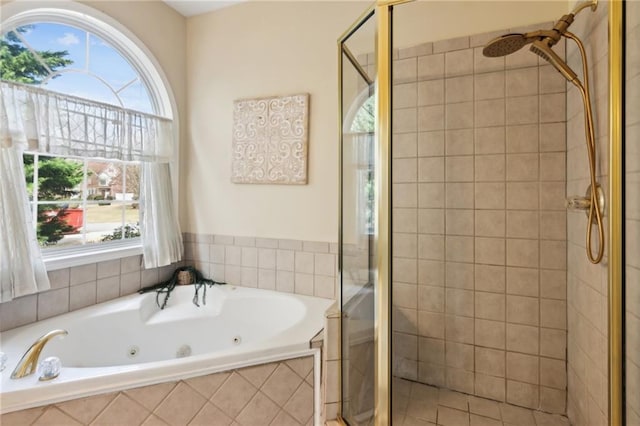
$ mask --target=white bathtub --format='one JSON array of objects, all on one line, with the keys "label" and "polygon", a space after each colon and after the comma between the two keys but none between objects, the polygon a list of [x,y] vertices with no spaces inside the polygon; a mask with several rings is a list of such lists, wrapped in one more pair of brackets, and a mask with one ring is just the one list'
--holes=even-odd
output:
[{"label": "white bathtub", "polygon": [[[326,299],[230,286],[215,286],[207,289],[206,305],[196,306],[192,304],[193,286],[177,287],[164,310],[157,308],[155,293],[128,296],[5,332],[0,334],[0,349],[9,356],[7,367],[1,374],[0,412],[4,413],[90,395],[203,375],[282,359],[314,355],[318,366],[318,351],[310,349],[310,339],[323,328],[324,313],[333,301]],[[49,382],[38,381],[37,374],[15,380],[10,379],[10,375],[23,354],[37,338],[54,329],[66,329],[69,336],[55,338],[49,342],[39,359],[54,355],[61,359],[63,367],[59,377]]]}]

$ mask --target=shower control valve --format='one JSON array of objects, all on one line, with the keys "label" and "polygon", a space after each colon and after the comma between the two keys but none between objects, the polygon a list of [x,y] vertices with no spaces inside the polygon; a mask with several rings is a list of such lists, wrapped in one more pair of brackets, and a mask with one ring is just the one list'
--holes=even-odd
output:
[{"label": "shower control valve", "polygon": [[[585,196],[578,196],[576,195],[565,198],[565,206],[569,211],[583,210],[588,217],[591,206],[592,200],[592,188],[590,184],[586,191]],[[605,203],[604,193],[598,183],[596,186],[596,198],[600,212],[604,213]]]}]

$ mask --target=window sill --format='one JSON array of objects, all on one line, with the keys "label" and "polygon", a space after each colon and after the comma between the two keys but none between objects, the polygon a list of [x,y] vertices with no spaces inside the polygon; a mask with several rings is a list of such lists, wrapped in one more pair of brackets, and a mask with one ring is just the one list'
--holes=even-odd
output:
[{"label": "window sill", "polygon": [[95,247],[90,247],[84,246],[80,248],[76,247],[59,249],[53,249],[49,252],[43,250],[43,258],[47,271],[50,271],[100,262],[118,259],[142,254],[142,243],[138,238],[132,241],[101,244]]}]

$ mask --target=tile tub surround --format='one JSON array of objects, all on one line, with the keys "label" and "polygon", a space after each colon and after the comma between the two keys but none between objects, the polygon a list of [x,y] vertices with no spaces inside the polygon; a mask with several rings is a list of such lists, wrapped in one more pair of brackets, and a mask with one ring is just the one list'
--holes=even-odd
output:
[{"label": "tile tub surround", "polygon": [[[608,248],[605,247],[605,256],[600,264],[592,265],[586,257],[585,238],[587,219],[583,212],[569,212],[567,216],[568,244],[568,254],[567,309],[568,313],[567,364],[568,393],[567,404],[567,414],[572,424],[577,426],[606,424],[608,417],[608,316]],[[597,170],[598,180],[608,195],[609,128],[608,123],[608,4],[601,1],[595,13],[582,13],[572,26],[572,31],[585,42],[588,57],[592,104],[594,116],[597,156]],[[567,195],[584,194],[589,182],[589,174],[584,129],[582,97],[572,84],[567,93]],[[574,69],[582,69],[579,54],[573,43],[567,43],[568,64]],[[609,212],[605,208],[605,241],[608,234],[607,224]]]},{"label": "tile tub surround", "polygon": [[336,295],[337,259],[337,247],[335,243],[225,236],[199,235],[184,233],[185,255],[182,262],[160,268],[144,269],[140,255],[48,272],[51,284],[51,290],[19,298],[0,304],[0,331],[4,331],[41,320],[134,293],[143,287],[165,281],[170,278],[177,268],[186,265],[194,265],[207,277],[227,282],[234,285],[259,288],[334,299]]},{"label": "tile tub surround", "polygon": [[45,426],[98,425],[111,424],[132,426],[143,425],[241,425],[246,426],[261,425],[313,425],[314,406],[313,397],[314,376],[313,367],[313,357],[305,357],[202,376],[175,382],[170,382],[118,392],[99,395],[31,409],[5,414],[0,417],[0,423],[4,426],[27,426],[32,425]]},{"label": "tile tub surround", "polygon": [[325,327],[323,332],[322,353],[322,392],[323,412],[322,421],[336,420],[340,409],[340,343],[340,311],[336,303],[332,307],[327,310],[325,321]]},{"label": "tile tub surround", "polygon": [[231,236],[194,234],[184,233],[185,263],[192,264],[207,277],[234,285],[279,291],[326,298],[335,299],[337,292],[337,256],[338,248],[337,243]]},{"label": "tile tub surround", "polygon": [[138,255],[114,260],[61,269],[48,272],[51,285],[51,289],[40,293],[22,297],[0,304],[0,331],[4,331],[117,298],[135,293],[142,287],[158,283],[169,279],[177,267],[182,266],[182,262],[160,268],[144,269],[142,265],[142,257]]},{"label": "tile tub surround", "polygon": [[[399,50],[394,66],[393,153],[393,326],[394,374],[400,377],[520,406],[556,413],[565,413],[566,385],[566,213],[564,209],[566,148],[565,81],[553,68],[526,49],[502,58],[485,58],[482,53],[483,44],[500,34],[552,27],[550,22],[538,25],[436,42]],[[564,44],[559,44],[554,50],[564,57]]]}]

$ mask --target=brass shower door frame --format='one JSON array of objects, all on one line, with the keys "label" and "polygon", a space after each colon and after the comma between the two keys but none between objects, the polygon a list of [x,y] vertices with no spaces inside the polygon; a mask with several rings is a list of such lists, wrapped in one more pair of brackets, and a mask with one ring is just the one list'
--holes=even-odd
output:
[{"label": "brass shower door frame", "polygon": [[624,421],[623,404],[623,314],[623,213],[623,128],[624,98],[623,61],[624,53],[623,39],[624,21],[622,0],[610,0],[609,5],[609,138],[609,202],[610,206],[608,247],[609,251],[608,280],[608,320],[608,365],[609,426],[622,426]]},{"label": "brass shower door frame", "polygon": [[[342,66],[342,44],[373,12],[377,21],[376,42],[376,103],[377,111],[376,124],[377,166],[376,171],[377,193],[376,203],[377,227],[376,239],[378,272],[375,287],[376,295],[374,344],[376,353],[375,362],[376,403],[375,424],[379,426],[389,425],[391,410],[390,398],[391,382],[391,335],[390,330],[391,310],[391,205],[391,62],[392,30],[391,13],[394,6],[413,0],[377,0],[338,40],[339,53],[338,64],[340,73]],[[610,0],[609,5],[609,152],[609,191],[610,205],[608,247],[609,329],[608,351],[609,355],[609,426],[623,426],[623,385],[622,364],[623,360],[622,329],[623,323],[622,300],[623,258],[622,209],[622,174],[623,54],[623,21],[622,0]],[[339,106],[339,134],[342,135],[342,102]],[[342,136],[340,136],[340,173],[342,173]],[[340,217],[342,217],[342,185],[340,187]],[[339,96],[341,100],[341,81],[339,77]],[[343,230],[339,229],[339,240]],[[343,267],[339,263],[339,274]],[[340,418],[342,425],[346,423]]]},{"label": "brass shower door frame", "polygon": [[[338,40],[338,69],[341,74],[343,62],[343,44],[373,13],[376,20],[376,76],[375,80],[376,118],[375,122],[376,136],[376,167],[375,171],[376,191],[375,205],[376,217],[376,264],[374,338],[375,358],[375,403],[374,422],[376,426],[386,426],[390,424],[391,416],[391,228],[391,126],[392,98],[391,94],[392,82],[392,10],[394,6],[415,0],[376,0]],[[343,124],[342,89],[341,75],[339,73],[339,121],[340,148],[339,170],[342,175],[342,151],[343,146],[342,129]],[[339,277],[342,271],[342,176],[340,174],[339,205],[340,222],[339,237]],[[341,424],[347,425],[340,412],[338,418]],[[342,401],[342,385],[340,384],[340,398]],[[342,362],[340,376],[342,381]]]}]

